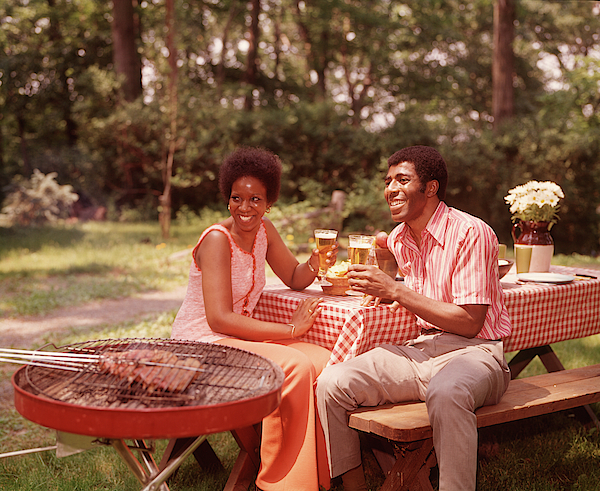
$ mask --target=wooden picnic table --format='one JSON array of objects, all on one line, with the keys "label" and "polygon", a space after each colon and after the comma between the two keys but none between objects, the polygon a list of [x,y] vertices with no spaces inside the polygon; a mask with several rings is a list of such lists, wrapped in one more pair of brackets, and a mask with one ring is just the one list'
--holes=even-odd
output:
[{"label": "wooden picnic table", "polygon": [[[553,266],[550,272],[574,276],[574,281],[560,284],[523,282],[512,271],[501,280],[513,332],[504,341],[504,352],[517,352],[509,362],[513,379],[538,355],[548,371],[554,373],[512,382],[506,397],[497,405],[478,409],[478,426],[485,426],[568,408],[574,408],[582,404],[594,424],[600,428],[598,419],[587,403],[599,401],[598,374],[599,366],[566,371],[550,345],[558,342],[600,334],[600,271],[577,268]],[[419,331],[414,315],[401,307],[394,314],[384,305],[376,307],[362,307],[360,297],[342,296],[325,296],[319,287],[313,286],[299,292],[284,287],[270,286],[265,289],[253,314],[256,319],[277,322],[289,322],[300,301],[310,297],[323,297],[322,311],[311,329],[302,339],[333,350],[328,364],[343,362],[381,344],[400,344],[417,336]],[[381,491],[430,490],[429,469],[436,463],[430,434],[431,430],[425,404],[418,402],[357,409],[350,414],[350,427],[385,438],[394,443],[393,456],[379,450],[375,455],[387,476]]]}]

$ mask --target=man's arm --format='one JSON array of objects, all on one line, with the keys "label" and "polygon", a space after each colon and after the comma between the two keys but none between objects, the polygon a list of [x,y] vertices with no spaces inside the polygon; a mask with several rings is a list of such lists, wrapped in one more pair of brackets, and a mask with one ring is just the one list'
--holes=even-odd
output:
[{"label": "man's arm", "polygon": [[[349,284],[352,289],[377,297],[390,299],[402,306],[430,324],[434,325],[445,331],[471,338],[476,336],[483,327],[488,306],[480,304],[457,305],[453,303],[439,301],[427,297],[408,288],[400,282],[395,281],[374,266],[351,265],[348,272]],[[394,304],[389,308],[394,309]]]}]

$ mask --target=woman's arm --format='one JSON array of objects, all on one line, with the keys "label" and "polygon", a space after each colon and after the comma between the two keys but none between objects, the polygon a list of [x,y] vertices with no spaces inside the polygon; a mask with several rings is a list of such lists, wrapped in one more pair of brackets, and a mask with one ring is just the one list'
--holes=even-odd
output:
[{"label": "woman's arm", "polygon": [[[317,248],[311,251],[311,255],[307,261],[303,263],[299,263],[293,254],[284,242],[273,224],[269,220],[265,219],[264,221],[267,233],[268,241],[267,261],[275,274],[290,288],[297,290],[301,290],[312,284],[316,277],[318,270],[318,265],[319,261]],[[334,265],[337,257],[337,246],[332,250],[328,261],[330,265]]]},{"label": "woman's arm", "polygon": [[317,307],[321,299],[308,299],[300,305],[292,317],[291,323],[294,327],[293,333],[291,324],[264,322],[233,312],[233,306],[231,276],[231,254],[228,238],[221,232],[215,231],[208,234],[197,249],[195,259],[198,266],[202,271],[202,286],[207,320],[212,330],[219,333],[244,339],[257,341],[287,339],[300,336],[310,328],[321,310]]}]

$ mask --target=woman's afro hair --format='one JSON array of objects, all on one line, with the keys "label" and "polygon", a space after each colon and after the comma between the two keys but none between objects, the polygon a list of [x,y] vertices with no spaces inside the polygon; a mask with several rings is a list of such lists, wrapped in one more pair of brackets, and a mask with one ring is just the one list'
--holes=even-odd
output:
[{"label": "woman's afro hair", "polygon": [[230,198],[233,183],[242,177],[250,176],[260,180],[266,188],[268,204],[271,205],[276,202],[279,196],[281,181],[282,165],[278,156],[267,150],[259,148],[245,147],[241,147],[228,156],[222,164],[219,173],[219,187],[222,195],[227,203]]}]

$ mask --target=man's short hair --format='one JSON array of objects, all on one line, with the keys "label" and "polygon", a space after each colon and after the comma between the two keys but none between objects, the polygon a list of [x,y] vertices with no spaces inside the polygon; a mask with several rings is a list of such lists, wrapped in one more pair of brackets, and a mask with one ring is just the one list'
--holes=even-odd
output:
[{"label": "man's short hair", "polygon": [[240,178],[249,176],[255,178],[262,182],[266,189],[268,205],[271,205],[277,201],[279,195],[281,183],[282,164],[278,156],[267,150],[259,148],[247,147],[241,147],[228,156],[221,165],[219,173],[219,187],[222,195],[226,202],[230,200],[232,185]]},{"label": "man's short hair", "polygon": [[446,195],[446,189],[448,181],[448,175],[446,162],[438,151],[428,146],[411,146],[395,152],[388,160],[388,167],[404,162],[408,162],[413,164],[418,177],[423,186],[423,192],[427,182],[434,180],[438,181],[439,187],[437,195],[440,200],[444,200]]}]

